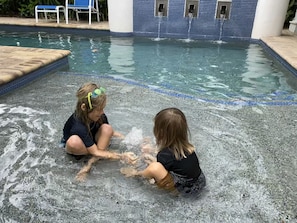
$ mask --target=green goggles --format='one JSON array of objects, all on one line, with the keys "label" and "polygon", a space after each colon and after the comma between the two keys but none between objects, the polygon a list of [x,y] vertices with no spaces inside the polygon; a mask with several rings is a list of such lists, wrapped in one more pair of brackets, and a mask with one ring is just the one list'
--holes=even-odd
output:
[{"label": "green goggles", "polygon": [[101,95],[104,94],[106,90],[104,89],[106,88],[101,87],[96,89],[92,92],[89,92],[87,96],[86,97],[88,100],[89,108],[91,109],[93,108],[91,98],[96,98]]}]

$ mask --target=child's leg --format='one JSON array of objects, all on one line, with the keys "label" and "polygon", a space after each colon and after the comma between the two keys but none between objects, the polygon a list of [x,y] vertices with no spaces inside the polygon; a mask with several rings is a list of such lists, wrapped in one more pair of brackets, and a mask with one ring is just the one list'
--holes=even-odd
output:
[{"label": "child's leg", "polygon": [[[100,150],[107,150],[108,147],[110,143],[111,138],[114,134],[114,132],[111,126],[107,124],[103,124],[98,131],[96,135],[97,147]],[[80,181],[84,181],[93,164],[97,162],[100,158],[100,157],[93,156],[88,162],[78,173],[76,177],[76,180]],[[119,154],[114,152],[106,151],[110,155],[109,159],[122,159],[128,163],[131,163],[136,162],[137,157],[132,153],[127,153]]]},{"label": "child's leg", "polygon": [[154,178],[158,187],[169,191],[175,191],[175,185],[174,180],[172,176],[164,167],[161,163],[157,162],[153,162],[143,171],[141,171],[138,173],[145,177],[150,178]]},{"label": "child's leg", "polygon": [[93,163],[97,162],[100,158],[98,157],[93,157],[95,156],[91,157],[87,164],[87,165],[84,166],[77,174],[75,178],[76,178],[76,180],[80,181],[84,181],[86,177],[88,172],[89,172],[91,168]]},{"label": "child's leg", "polygon": [[144,176],[142,177],[149,178],[154,178],[156,182],[158,182],[165,178],[168,173],[168,172],[161,163],[157,162],[153,162],[149,164],[147,168],[143,170],[138,172],[137,175]]},{"label": "child's leg", "polygon": [[95,136],[97,143],[97,148],[101,150],[106,150],[108,147],[110,143],[110,141],[114,133],[114,132],[111,125],[107,124],[103,124],[99,129]]},{"label": "child's leg", "polygon": [[[113,130],[111,126],[107,124],[102,124],[95,136],[95,138],[97,142],[97,148],[100,150],[106,150],[110,143],[110,140],[113,135]],[[76,176],[76,180],[80,181],[84,181],[86,177],[88,172],[90,171],[93,164],[97,162],[100,158],[98,157],[92,156],[94,157],[91,157],[87,164],[80,170]]]},{"label": "child's leg", "polygon": [[142,171],[138,171],[134,168],[129,167],[127,168],[121,168],[121,172],[128,177],[137,176],[141,176],[149,179],[153,178],[156,182],[160,181],[165,178],[168,173],[168,171],[164,168],[162,164],[158,162],[152,162],[143,170]]},{"label": "child's leg", "polygon": [[73,135],[67,140],[66,145],[66,147],[65,148],[67,153],[75,155],[85,155],[89,154],[89,153],[80,137],[77,135]]},{"label": "child's leg", "polygon": [[170,191],[175,191],[175,185],[174,180],[172,176],[164,167],[161,163],[157,162],[153,162],[149,164],[147,168],[142,171],[137,171],[136,169],[132,168],[121,168],[121,172],[128,177],[135,176],[142,176],[149,179],[154,179],[158,187]]},{"label": "child's leg", "polygon": [[165,178],[168,173],[168,171],[164,168],[162,164],[158,162],[151,162],[145,169],[141,171],[137,171],[135,168],[131,167],[121,168],[121,173],[125,175],[127,177],[141,176],[149,179],[153,179],[152,178],[157,182]]}]

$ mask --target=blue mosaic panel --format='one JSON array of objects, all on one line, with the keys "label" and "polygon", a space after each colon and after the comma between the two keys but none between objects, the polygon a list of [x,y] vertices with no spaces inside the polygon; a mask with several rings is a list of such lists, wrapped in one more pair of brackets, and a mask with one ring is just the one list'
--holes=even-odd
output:
[{"label": "blue mosaic panel", "polygon": [[[232,0],[229,19],[223,21],[216,18],[217,0],[199,0],[198,16],[194,18],[191,23],[190,37],[194,39],[218,39],[220,36],[220,31],[222,26],[221,39],[250,39],[253,25],[256,8],[258,0]],[[188,37],[189,21],[189,17],[184,17],[185,0],[168,0],[168,16],[160,18],[155,16],[155,0],[134,0],[134,13],[133,17],[134,21],[134,35],[144,36],[161,37],[171,37],[184,38]]]}]

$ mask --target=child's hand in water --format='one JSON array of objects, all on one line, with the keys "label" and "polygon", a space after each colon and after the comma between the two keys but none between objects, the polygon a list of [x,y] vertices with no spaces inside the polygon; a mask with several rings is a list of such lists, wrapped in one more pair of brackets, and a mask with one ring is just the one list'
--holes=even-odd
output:
[{"label": "child's hand in water", "polygon": [[153,146],[149,140],[149,139],[146,138],[146,140],[145,138],[141,146],[141,151],[144,153],[148,153],[153,154],[157,152],[157,149]]},{"label": "child's hand in water", "polygon": [[131,167],[124,167],[120,169],[120,172],[126,176],[127,177],[132,177],[136,176],[138,171],[135,169]]},{"label": "child's hand in water", "polygon": [[144,144],[146,145],[142,145],[141,151],[144,153],[154,153],[155,151],[155,149],[149,144]]},{"label": "child's hand in water", "polygon": [[154,162],[158,161],[155,159],[157,158],[151,155],[152,154],[144,153],[142,156],[147,164],[149,164],[153,162]]},{"label": "child's hand in water", "polygon": [[125,162],[125,163],[132,164],[132,165],[136,164],[136,163],[138,159],[138,157],[132,152],[126,152],[121,155],[121,160]]}]

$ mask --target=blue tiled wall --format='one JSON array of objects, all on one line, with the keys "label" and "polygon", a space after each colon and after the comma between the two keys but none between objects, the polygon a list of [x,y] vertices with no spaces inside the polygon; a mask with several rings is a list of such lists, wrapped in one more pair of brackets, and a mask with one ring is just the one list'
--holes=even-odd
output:
[{"label": "blue tiled wall", "polygon": [[[250,39],[251,35],[257,2],[259,0],[232,0],[230,19],[223,22],[222,40],[227,39]],[[219,38],[220,34],[221,21],[215,18],[217,0],[199,0],[199,7],[198,18],[194,18],[191,25],[190,38],[197,39],[211,39],[215,40]],[[188,36],[189,18],[184,16],[184,8],[185,0],[169,0],[168,12],[168,16],[162,18],[160,26],[160,37],[187,38]],[[158,28],[159,18],[155,16],[154,8],[155,6],[155,0],[134,0],[133,19],[134,26],[133,27],[135,36],[145,36],[158,37]]]}]

